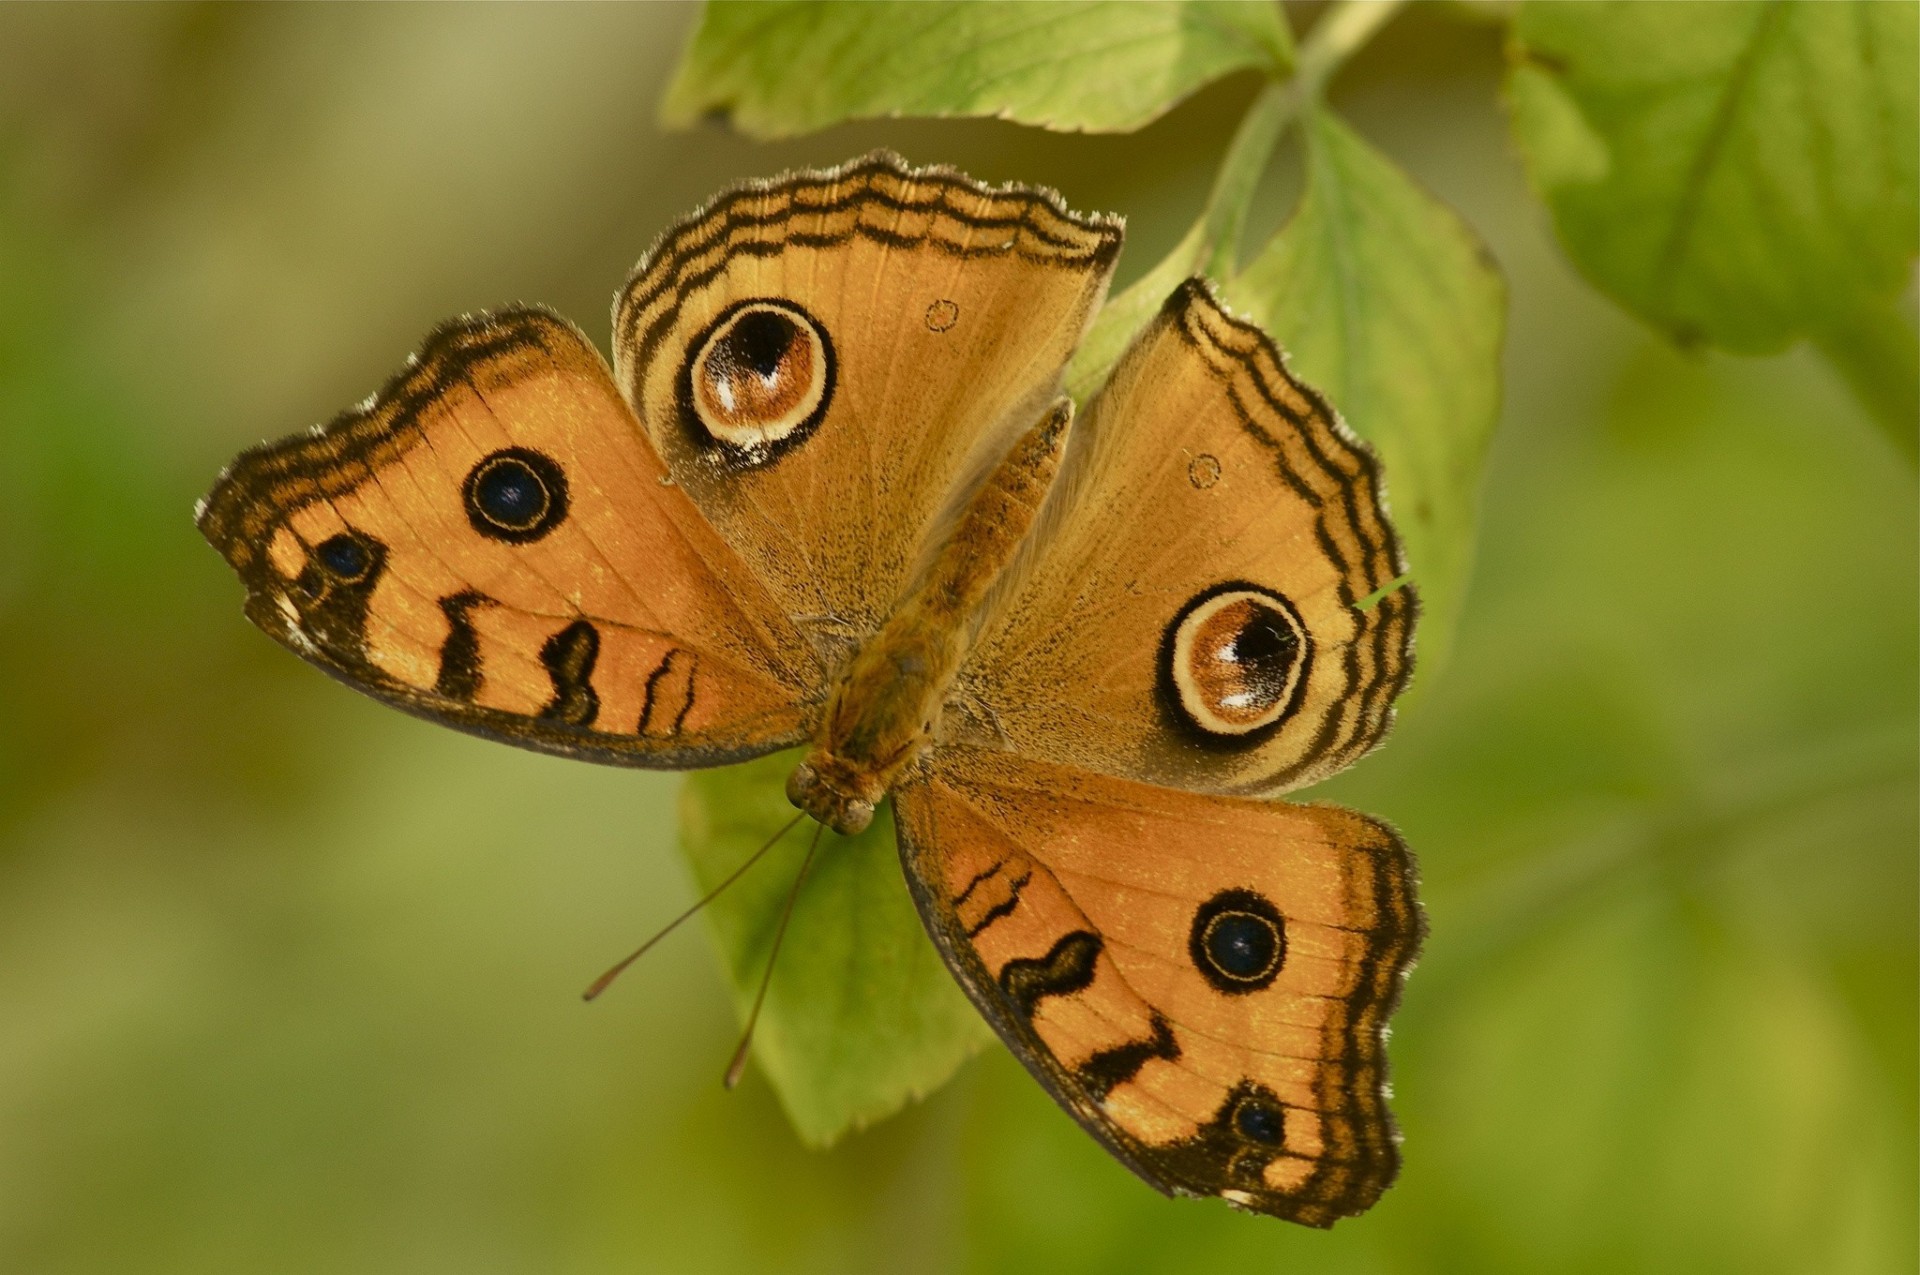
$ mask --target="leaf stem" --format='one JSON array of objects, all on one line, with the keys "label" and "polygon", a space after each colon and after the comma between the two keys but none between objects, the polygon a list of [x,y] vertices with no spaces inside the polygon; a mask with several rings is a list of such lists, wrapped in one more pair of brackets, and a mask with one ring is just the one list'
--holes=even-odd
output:
[{"label": "leaf stem", "polygon": [[1225,153],[1200,219],[1173,252],[1186,255],[1189,271],[1202,271],[1223,284],[1237,272],[1240,239],[1260,178],[1284,132],[1306,102],[1317,99],[1332,76],[1401,8],[1405,0],[1338,0],[1315,25],[1300,49],[1293,74],[1287,81],[1268,84],[1249,107]]},{"label": "leaf stem", "polygon": [[1230,142],[1197,225],[1181,246],[1192,252],[1191,267],[1223,281],[1231,277],[1237,268],[1240,240],[1258,182],[1282,134],[1296,112],[1299,99],[1294,80],[1267,84],[1252,103]]},{"label": "leaf stem", "polygon": [[1110,298],[1070,364],[1066,377],[1066,391],[1082,404],[1100,386],[1127,345],[1179,282],[1195,274],[1205,274],[1224,287],[1238,272],[1241,236],[1261,177],[1280,139],[1305,104],[1317,98],[1333,75],[1400,8],[1404,0],[1338,0],[1317,23],[1302,46],[1291,78],[1267,84],[1249,107],[1226,150],[1201,214],[1173,249],[1126,290]]},{"label": "leaf stem", "polygon": [[1402,7],[1406,0],[1341,0],[1327,11],[1310,33],[1300,49],[1293,81],[1305,95],[1317,96],[1338,69],[1373,37]]}]

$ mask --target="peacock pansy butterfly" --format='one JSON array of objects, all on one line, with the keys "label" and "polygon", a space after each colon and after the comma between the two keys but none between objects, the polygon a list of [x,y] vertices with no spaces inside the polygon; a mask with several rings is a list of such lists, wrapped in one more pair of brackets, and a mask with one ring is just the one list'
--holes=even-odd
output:
[{"label": "peacock pansy butterfly", "polygon": [[706,767],[806,744],[788,793],[815,820],[850,833],[892,796],[906,881],[931,937],[974,1004],[1063,1108],[1148,1183],[1321,1227],[1369,1208],[1395,1175],[1398,1141],[1385,1104],[1384,1028],[1423,932],[1410,857],[1391,828],[1350,810],[1269,800],[1341,769],[1380,740],[1410,669],[1415,597],[1405,588],[1361,606],[1405,573],[1374,459],[1256,328],[1228,314],[1200,278],[1176,288],[1078,418],[1059,390],[1063,369],[1103,299],[1123,235],[1117,219],[1072,213],[1052,191],[985,184],[883,155],[734,188],[663,234],[618,297],[612,369],[574,327],[545,310],[518,307],[446,323],[378,395],[318,430],[239,455],[198,510],[199,528],[244,580],[248,617],[296,653],[366,693],[437,722],[545,752],[645,767]]}]

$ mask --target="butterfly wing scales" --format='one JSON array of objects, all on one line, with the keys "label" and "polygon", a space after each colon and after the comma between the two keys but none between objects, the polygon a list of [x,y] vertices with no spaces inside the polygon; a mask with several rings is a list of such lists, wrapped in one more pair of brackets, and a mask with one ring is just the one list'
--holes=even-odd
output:
[{"label": "butterfly wing scales", "polygon": [[[1177,289],[1076,424],[1073,448],[1039,530],[1015,564],[962,677],[956,702],[999,747],[1114,774],[1205,791],[1274,795],[1341,770],[1379,740],[1390,722],[1390,705],[1410,674],[1415,598],[1402,587],[1363,611],[1360,604],[1405,573],[1374,459],[1317,395],[1290,377],[1276,348],[1259,329],[1228,316],[1198,279]],[[1263,686],[1258,661],[1234,663],[1232,643],[1218,640],[1198,680],[1176,685],[1173,653],[1183,614],[1207,638],[1205,598],[1237,588],[1253,600],[1244,614],[1265,619],[1281,656]],[[1197,716],[1181,697],[1197,695],[1248,727],[1240,734],[1222,733],[1203,702]],[[1235,612],[1214,614],[1215,639]],[[1270,697],[1273,721],[1261,721],[1262,694]]]},{"label": "butterfly wing scales", "polygon": [[[1140,1176],[1167,1193],[1221,1195],[1240,1206],[1320,1227],[1368,1208],[1397,1172],[1396,1136],[1386,1107],[1383,1029],[1423,933],[1409,856],[1391,829],[1349,811],[1185,793],[981,750],[952,747],[897,793],[897,818],[907,875],[928,930],[978,1007],[1062,1106]],[[1260,940],[1263,899],[1277,917],[1278,956],[1252,979],[1235,982],[1204,953],[1206,941],[1233,940],[1236,923]]]},{"label": "butterfly wing scales", "polygon": [[[538,750],[648,766],[700,765],[752,756],[805,739],[825,680],[807,644],[666,475],[597,353],[573,327],[545,311],[518,309],[457,321],[438,330],[404,371],[368,402],[316,431],[242,454],[222,476],[200,511],[200,528],[247,583],[249,617],[282,643],[351,685],[413,713]],[[474,513],[475,481],[502,456],[523,497],[545,495],[541,526],[503,531]]]},{"label": "butterfly wing scales", "polygon": [[[949,169],[911,169],[884,153],[826,172],[806,172],[737,188],[666,233],[637,269],[615,311],[615,365],[618,377],[677,482],[691,491],[722,534],[756,569],[791,615],[810,617],[856,640],[878,628],[912,576],[943,512],[1055,395],[1062,367],[1098,305],[1121,242],[1116,220],[1070,214],[1050,191],[983,185]],[[703,334],[731,308],[756,297],[792,303],[818,324],[831,351],[832,378],[823,418],[800,445],[774,458],[738,464],[716,451],[687,404],[689,367]]]}]

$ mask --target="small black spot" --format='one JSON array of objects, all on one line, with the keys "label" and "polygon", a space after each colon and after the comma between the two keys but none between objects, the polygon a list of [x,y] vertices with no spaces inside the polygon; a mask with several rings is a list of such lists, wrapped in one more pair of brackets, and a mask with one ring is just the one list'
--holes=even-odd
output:
[{"label": "small black spot", "polygon": [[551,458],[531,449],[515,447],[491,453],[472,468],[462,487],[469,521],[483,536],[512,543],[530,543],[549,533],[565,519],[568,509],[568,489],[563,471]]},{"label": "small black spot", "polygon": [[1270,986],[1284,965],[1286,949],[1284,918],[1265,897],[1251,890],[1231,889],[1216,894],[1196,911],[1190,934],[1190,955],[1196,967],[1216,989],[1228,994],[1243,994]]},{"label": "small black spot", "polygon": [[356,531],[338,534],[313,547],[297,578],[288,585],[285,596],[298,612],[300,629],[310,641],[339,659],[357,661],[363,659],[368,613],[372,598],[384,571],[386,548],[379,540],[365,533]]},{"label": "small black spot", "polygon": [[1271,1146],[1281,1146],[1284,1136],[1284,1113],[1282,1108],[1258,1094],[1247,1094],[1241,1098],[1234,1114],[1234,1125],[1241,1135],[1252,1141]]},{"label": "small black spot", "polygon": [[[1253,1194],[1253,1201],[1245,1206],[1318,1225],[1328,1224],[1307,1211],[1316,1204],[1313,1182],[1299,1189],[1304,1194],[1278,1193],[1263,1180],[1266,1168],[1284,1153],[1285,1108],[1276,1093],[1250,1076],[1237,1082],[1224,1096],[1212,1115],[1185,1139],[1153,1149],[1153,1165],[1195,1193],[1218,1194],[1228,1190]],[[1307,1207],[1296,1212],[1291,1206],[1297,1202]]]},{"label": "small black spot", "polygon": [[314,551],[320,563],[328,573],[340,581],[350,583],[363,579],[372,567],[373,557],[356,536],[344,532],[321,542]]}]

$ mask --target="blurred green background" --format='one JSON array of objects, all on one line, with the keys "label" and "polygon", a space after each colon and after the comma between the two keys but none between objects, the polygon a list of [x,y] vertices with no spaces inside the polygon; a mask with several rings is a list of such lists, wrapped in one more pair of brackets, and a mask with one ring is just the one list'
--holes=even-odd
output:
[{"label": "blurred green background", "polygon": [[[1432,935],[1392,1041],[1407,1168],[1375,1211],[1326,1235],[1151,1193],[1110,1160],[996,1047],[931,1100],[822,1154],[801,1149],[757,1074],[730,1096],[718,1084],[736,1027],[717,960],[699,935],[677,939],[590,1009],[579,987],[691,896],[674,844],[676,778],[532,757],[404,718],[327,681],[244,624],[238,585],[191,527],[191,505],[233,451],[325,418],[375,387],[437,320],[513,299],[553,304],[605,344],[609,297],[658,230],[731,180],[892,145],[912,159],[1060,187],[1072,204],[1130,216],[1124,283],[1183,232],[1255,81],[1226,80],[1135,137],[1072,137],[986,122],[863,124],[776,146],[654,127],[655,104],[696,13],[681,7],[68,7],[0,6],[0,637],[0,1271],[1911,1271],[1916,1264],[1917,617],[1915,478],[1823,362],[1805,351],[1763,361],[1677,354],[1578,280],[1527,192],[1498,107],[1499,32],[1454,9],[1405,13],[1335,83],[1347,118],[1474,223],[1511,280],[1506,411],[1487,475],[1479,564],[1458,645],[1384,750],[1321,792],[1394,819],[1421,856]],[[1290,151],[1270,174],[1249,243],[1282,218],[1299,177]]]}]

